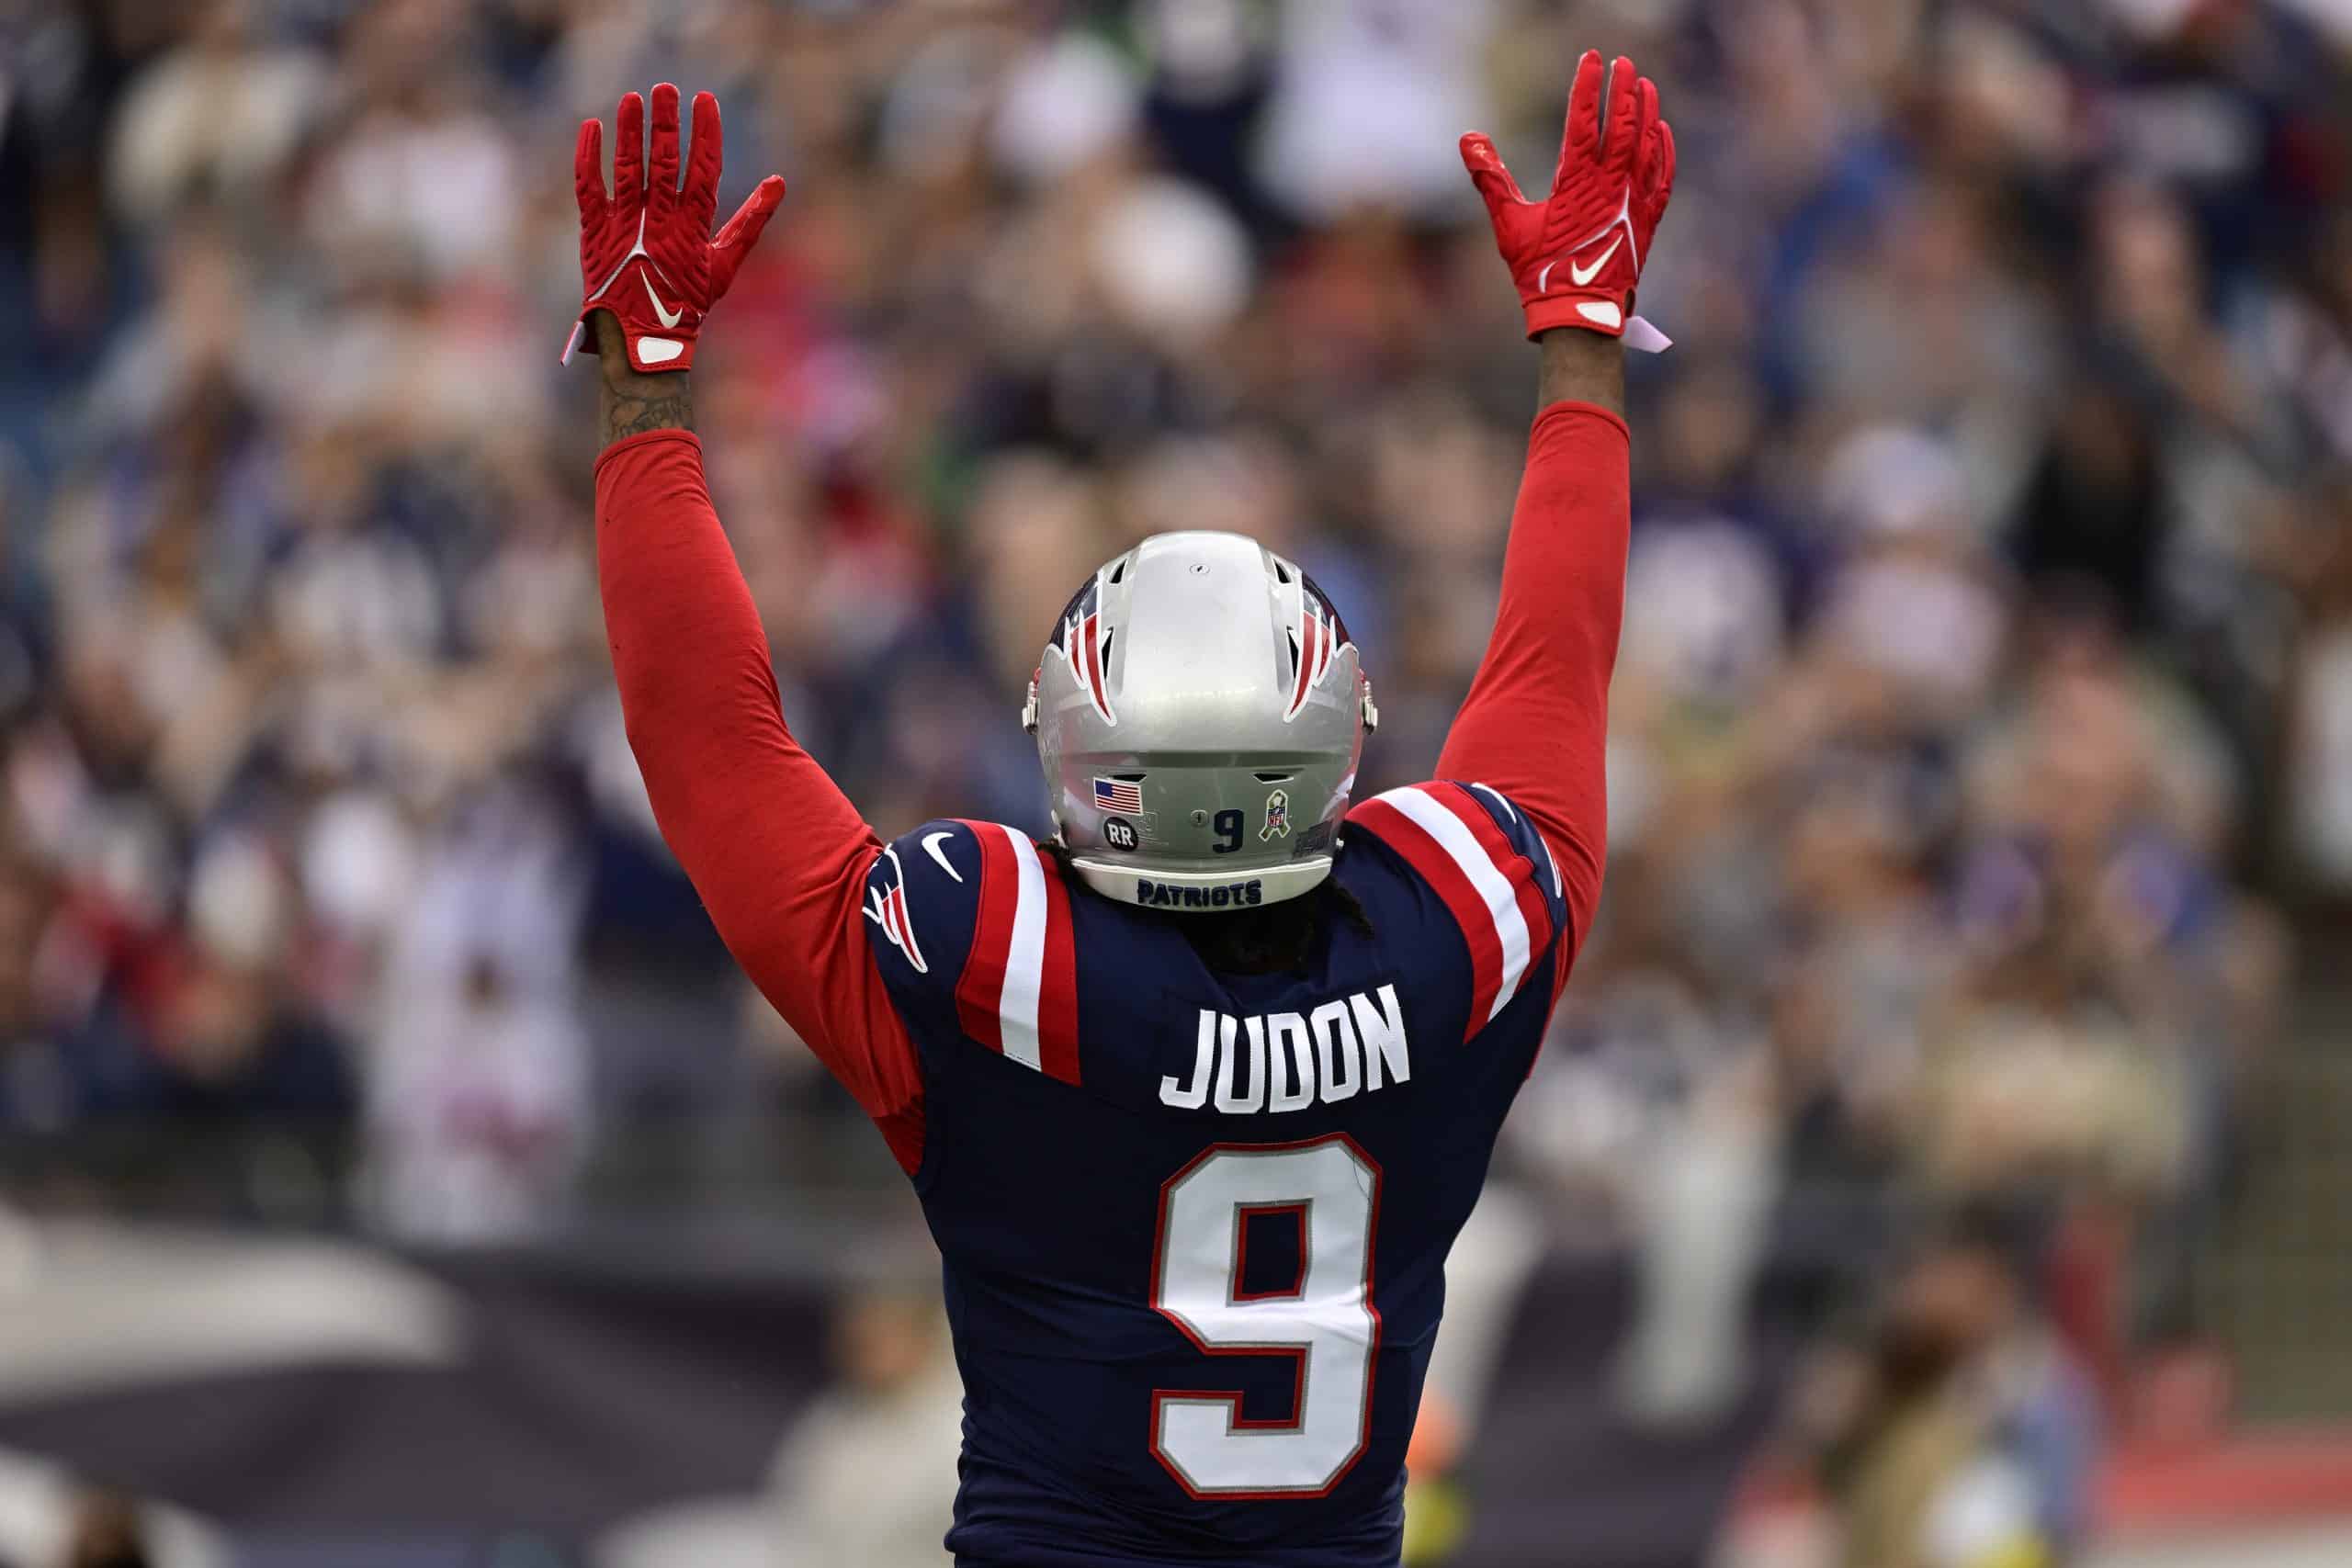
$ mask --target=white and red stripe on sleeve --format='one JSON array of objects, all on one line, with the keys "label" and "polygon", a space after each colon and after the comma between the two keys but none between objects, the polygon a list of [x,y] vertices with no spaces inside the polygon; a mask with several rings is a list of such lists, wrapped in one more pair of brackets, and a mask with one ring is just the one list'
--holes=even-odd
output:
[{"label": "white and red stripe on sleeve", "polygon": [[958,1021],[970,1038],[1025,1066],[1073,1085],[1080,1081],[1077,1032],[1077,998],[1072,919],[1069,893],[1058,866],[1040,855],[1027,837],[1000,823],[963,822],[980,847],[980,888],[971,945],[956,989]]},{"label": "white and red stripe on sleeve", "polygon": [[1540,959],[1556,963],[1553,903],[1558,874],[1547,863],[1542,870],[1505,832],[1484,804],[1461,784],[1430,782],[1395,789],[1358,805],[1348,816],[1349,826],[1367,829],[1403,859],[1439,895],[1462,931],[1471,957],[1473,990],[1464,1037],[1475,1034],[1508,1006]]}]

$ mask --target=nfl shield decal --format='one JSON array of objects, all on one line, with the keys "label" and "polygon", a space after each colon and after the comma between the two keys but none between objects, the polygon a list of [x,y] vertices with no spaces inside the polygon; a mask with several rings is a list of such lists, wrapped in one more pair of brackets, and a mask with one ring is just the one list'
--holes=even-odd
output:
[{"label": "nfl shield decal", "polygon": [[1277,837],[1288,835],[1291,830],[1288,816],[1288,799],[1285,790],[1276,789],[1271,793],[1265,804],[1263,824],[1261,833],[1261,840],[1270,840]]}]

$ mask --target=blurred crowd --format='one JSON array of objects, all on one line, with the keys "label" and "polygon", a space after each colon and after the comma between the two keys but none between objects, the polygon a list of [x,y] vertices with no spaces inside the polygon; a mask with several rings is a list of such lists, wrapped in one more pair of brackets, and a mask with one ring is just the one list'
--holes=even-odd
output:
[{"label": "blurred crowd", "polygon": [[[1363,790],[1420,776],[1483,647],[1535,376],[1454,139],[1486,128],[1529,183],[1549,164],[1570,61],[1586,43],[1632,54],[1659,83],[1683,157],[1642,305],[1679,346],[1633,367],[1636,530],[1612,728],[1609,897],[1510,1147],[1574,1232],[1647,1237],[1646,1290],[1702,1316],[1780,1190],[1842,1182],[2010,1214],[2030,1258],[2130,1256],[2130,1270],[2032,1266],[2035,1297],[2101,1381],[2120,1340],[2185,1326],[2188,1261],[2226,1202],[2246,1077],[2284,1010],[2295,910],[2352,891],[2352,12],[2338,0],[17,0],[0,7],[0,310],[15,325],[0,385],[0,1140],[119,1122],[356,1126],[365,1159],[345,1202],[405,1235],[494,1240],[548,1224],[612,1128],[775,1099],[829,1104],[740,989],[652,829],[605,666],[590,540],[591,376],[555,366],[578,286],[567,160],[576,120],[660,78],[718,93],[729,124],[723,211],[774,169],[791,194],[708,334],[696,397],[715,492],[773,640],[788,718],[886,836],[937,813],[1045,824],[1016,700],[1053,612],[1091,564],[1152,530],[1236,528],[1310,563],[1357,633],[1385,716]],[[1721,1371],[1634,1348],[1626,1397],[1666,1412],[1707,1404]]]}]

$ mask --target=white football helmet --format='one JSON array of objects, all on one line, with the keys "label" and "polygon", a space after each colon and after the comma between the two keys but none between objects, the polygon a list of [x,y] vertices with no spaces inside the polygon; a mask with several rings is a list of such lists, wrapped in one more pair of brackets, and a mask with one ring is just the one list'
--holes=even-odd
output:
[{"label": "white football helmet", "polygon": [[1023,716],[1037,742],[1057,832],[1078,874],[1098,892],[1129,905],[1212,913],[1297,897],[1329,875],[1337,831],[1355,781],[1363,739],[1378,717],[1356,650],[1330,602],[1295,565],[1237,534],[1188,531],[1155,536],[1101,567],[1070,601],[1044,651]]}]

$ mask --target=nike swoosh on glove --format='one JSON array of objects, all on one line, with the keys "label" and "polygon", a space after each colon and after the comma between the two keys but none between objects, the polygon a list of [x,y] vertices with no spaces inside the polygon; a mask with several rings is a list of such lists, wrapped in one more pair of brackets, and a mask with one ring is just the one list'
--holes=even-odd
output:
[{"label": "nike swoosh on glove", "polygon": [[1588,51],[1578,62],[1559,158],[1547,198],[1529,202],[1484,132],[1467,133],[1460,141],[1462,158],[1488,210],[1496,241],[1520,291],[1529,337],[1564,326],[1624,338],[1628,346],[1657,352],[1669,341],[1632,313],[1637,286],[1656,230],[1670,198],[1676,165],[1672,130],[1660,117],[1657,86],[1620,56],[1605,72],[1598,51]]},{"label": "nike swoosh on glove", "polygon": [[722,138],[718,101],[708,93],[696,94],[683,187],[680,183],[679,89],[666,82],[653,88],[650,181],[644,133],[645,100],[633,91],[618,102],[612,188],[608,195],[602,169],[602,124],[592,118],[580,127],[575,160],[584,304],[560,357],[565,364],[587,339],[588,318],[594,310],[608,310],[619,320],[632,367],[641,372],[689,369],[698,328],[713,305],[723,296],[785,193],[785,181],[775,175],[764,179],[716,236],[710,233],[722,161]]}]

